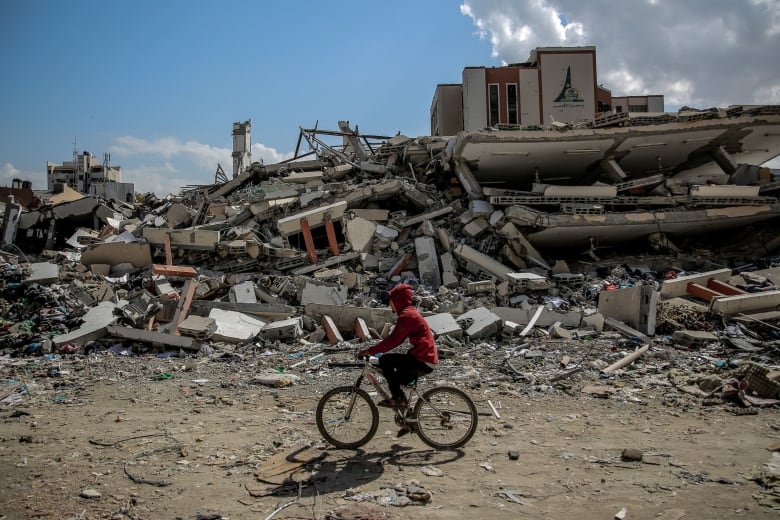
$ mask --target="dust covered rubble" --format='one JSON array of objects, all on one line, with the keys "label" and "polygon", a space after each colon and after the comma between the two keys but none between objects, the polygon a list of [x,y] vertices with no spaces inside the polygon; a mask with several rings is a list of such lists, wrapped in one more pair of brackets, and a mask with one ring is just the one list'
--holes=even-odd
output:
[{"label": "dust covered rubble", "polygon": [[[414,286],[418,305],[436,334],[443,362],[435,377],[492,394],[565,392],[638,402],[657,397],[675,406],[720,403],[742,407],[775,405],[780,377],[776,364],[780,296],[774,259],[763,259],[768,269],[713,269],[715,264],[690,252],[601,258],[591,253],[587,260],[537,250],[505,211],[465,192],[443,157],[444,139],[389,137],[373,154],[320,153],[317,159],[268,165],[256,163],[238,177],[212,186],[191,187],[161,200],[149,193],[133,204],[82,197],[23,213],[18,226],[22,245],[2,252],[2,353],[5,367],[19,357],[35,357],[42,367],[67,365],[82,356],[155,355],[162,358],[251,364],[257,373],[249,381],[279,387],[294,384],[322,385],[346,374],[327,365],[331,359],[350,356],[360,344],[389,334],[394,318],[382,295],[401,281]],[[37,374],[58,375],[44,369]]]}]

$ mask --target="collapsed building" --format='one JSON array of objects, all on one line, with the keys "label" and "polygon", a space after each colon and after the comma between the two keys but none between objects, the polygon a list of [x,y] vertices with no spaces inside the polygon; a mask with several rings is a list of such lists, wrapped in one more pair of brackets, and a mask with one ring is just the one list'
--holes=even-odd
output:
[{"label": "collapsed building", "polygon": [[[393,313],[378,302],[380,293],[402,280],[417,288],[419,304],[444,349],[460,342],[517,342],[539,328],[554,337],[577,338],[582,330],[601,331],[607,326],[649,345],[657,332],[678,334],[679,341],[699,341],[696,332],[670,317],[669,305],[683,305],[700,313],[773,322],[780,299],[773,262],[755,263],[753,275],[744,266],[745,258],[772,258],[780,247],[778,240],[764,240],[731,268],[687,254],[676,242],[707,232],[774,220],[780,207],[774,196],[780,172],[747,162],[752,156],[761,164],[780,150],[780,109],[770,106],[681,113],[655,121],[621,116],[588,124],[560,124],[536,131],[484,130],[415,138],[361,134],[342,121],[338,130],[301,129],[294,158],[275,164],[251,163],[242,153],[232,179],[223,176],[210,185],[190,186],[161,200],[150,194],[136,204],[77,194],[19,215],[14,246],[5,250],[5,320],[31,319],[32,325],[8,327],[3,342],[6,353],[77,352],[121,343],[198,353],[207,345],[293,344],[299,341],[336,345],[383,335],[392,325]],[[665,255],[663,261],[600,260],[601,247],[638,238]],[[568,264],[584,258],[588,261],[574,269]]]}]

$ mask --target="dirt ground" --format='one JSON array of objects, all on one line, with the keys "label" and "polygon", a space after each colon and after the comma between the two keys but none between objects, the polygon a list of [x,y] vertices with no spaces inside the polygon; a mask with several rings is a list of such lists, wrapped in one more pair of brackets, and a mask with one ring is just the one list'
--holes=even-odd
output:
[{"label": "dirt ground", "polygon": [[[455,377],[463,367],[443,366],[426,386],[447,380],[469,391],[481,411],[478,433],[461,451],[434,452],[413,435],[398,438],[388,410],[384,410],[376,437],[359,452],[328,449],[319,436],[313,417],[317,399],[328,388],[352,376],[345,371],[312,370],[293,386],[278,389],[249,383],[261,367],[250,361],[130,358],[102,354],[61,360],[7,360],[0,366],[2,383],[17,381],[27,385],[27,393],[17,405],[0,407],[0,518],[92,519],[107,518],[156,519],[240,519],[244,518],[359,519],[388,518],[472,519],[549,518],[612,519],[624,509],[626,519],[693,519],[776,518],[770,491],[753,479],[771,459],[780,439],[778,409],[762,409],[753,415],[735,415],[736,407],[726,403],[707,406],[702,400],[679,395],[671,386],[601,382],[591,373],[568,381],[567,387],[532,392],[508,378],[482,374],[478,382]],[[310,467],[314,471],[307,485],[283,487],[272,496],[251,496],[259,485],[255,472],[274,456],[307,446],[325,449],[325,457]],[[389,488],[410,489],[410,482],[430,494],[430,502],[399,507],[371,500]],[[620,391],[606,398],[593,397],[578,391],[585,384],[609,384]],[[626,447],[642,451],[642,461],[623,460],[620,455]]]}]

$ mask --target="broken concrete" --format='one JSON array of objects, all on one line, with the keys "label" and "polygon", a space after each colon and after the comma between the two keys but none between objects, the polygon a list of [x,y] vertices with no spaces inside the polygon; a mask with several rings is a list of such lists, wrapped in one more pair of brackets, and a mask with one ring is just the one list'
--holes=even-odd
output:
[{"label": "broken concrete", "polygon": [[114,323],[118,319],[114,312],[118,305],[111,302],[100,302],[94,307],[90,308],[84,316],[82,325],[69,333],[55,336],[52,340],[55,346],[59,347],[67,344],[82,345],[88,342],[104,337],[108,332],[108,326]]},{"label": "broken concrete", "polygon": [[125,263],[129,263],[138,268],[144,268],[152,266],[151,252],[149,244],[139,243],[112,242],[88,245],[81,254],[81,263],[86,266],[90,266],[94,264],[104,264],[113,266]]}]

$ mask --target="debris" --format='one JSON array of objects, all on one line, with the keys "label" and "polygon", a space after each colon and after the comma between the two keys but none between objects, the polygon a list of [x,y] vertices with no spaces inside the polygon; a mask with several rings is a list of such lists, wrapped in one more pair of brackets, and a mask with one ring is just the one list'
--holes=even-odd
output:
[{"label": "debris", "polygon": [[650,349],[650,345],[644,345],[632,353],[626,356],[622,359],[611,365],[603,369],[602,368],[602,373],[607,374],[611,373],[621,368],[630,364],[643,355]]},{"label": "debris", "polygon": [[627,461],[641,461],[643,457],[642,451],[634,448],[625,448],[621,453],[622,460]]}]

